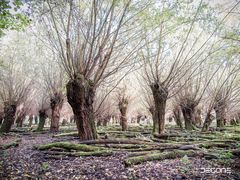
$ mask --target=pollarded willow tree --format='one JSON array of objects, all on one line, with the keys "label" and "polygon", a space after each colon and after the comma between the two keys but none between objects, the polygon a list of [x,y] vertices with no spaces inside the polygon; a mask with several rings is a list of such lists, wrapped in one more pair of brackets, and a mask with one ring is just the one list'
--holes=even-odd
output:
[{"label": "pollarded willow tree", "polygon": [[35,95],[36,97],[36,92],[34,88],[35,87],[31,87],[31,91],[28,93],[28,97],[24,99],[23,100],[19,105],[17,108],[15,117],[16,119],[17,128],[18,127],[22,127],[23,125],[24,119],[25,121],[26,116],[29,116],[29,126],[31,126],[32,122],[30,120],[34,114],[35,118],[36,117],[38,113],[36,111],[36,102]]},{"label": "pollarded willow tree", "polygon": [[[219,23],[215,18],[211,16],[213,10],[201,1],[197,5],[194,1],[186,4],[176,1],[169,3],[164,1],[161,3],[155,4],[155,6],[149,8],[143,16],[146,20],[145,27],[143,34],[145,46],[140,52],[139,55],[144,65],[143,68],[143,77],[147,85],[150,89],[154,100],[154,118],[153,122],[158,122],[158,133],[163,133],[165,125],[165,112],[167,100],[175,95],[184,85],[178,84],[184,79],[185,83],[194,74],[188,73],[189,71],[194,72],[200,66],[206,62],[209,57],[219,49],[216,33],[223,21],[227,18],[227,14]],[[207,30],[203,24],[208,24],[209,28]],[[152,22],[148,20],[152,18]]]},{"label": "pollarded willow tree", "polygon": [[37,98],[38,96],[37,100],[37,104],[36,102],[37,106],[39,119],[37,130],[38,131],[42,131],[45,125],[47,117],[49,117],[49,112],[51,108],[49,102],[49,96],[46,96],[47,92],[46,93],[46,88],[45,90],[44,88],[39,90],[36,96]]},{"label": "pollarded willow tree", "polygon": [[66,86],[67,90],[67,99],[73,110],[79,134],[80,140],[93,139],[97,138],[96,128],[94,121],[94,115],[93,104],[97,87],[107,78],[121,69],[126,68],[130,63],[130,59],[138,47],[138,43],[133,43],[129,44],[129,42],[136,40],[138,36],[138,31],[134,26],[134,19],[139,12],[147,4],[128,0],[108,0],[100,1],[94,0],[90,1],[86,0],[74,1],[76,0],[53,2],[48,0],[44,5],[41,19],[46,31],[46,35],[48,38],[48,42],[59,56],[59,59],[69,78],[69,80]]},{"label": "pollarded willow tree", "polygon": [[127,90],[126,86],[124,87],[119,89],[119,91],[117,93],[116,97],[117,101],[117,105],[120,112],[120,124],[122,128],[122,131],[126,131],[128,127],[127,118],[127,112],[129,108],[129,106],[131,99],[129,95],[127,94]]},{"label": "pollarded willow tree", "polygon": [[208,131],[209,128],[213,120],[214,119],[212,114],[214,110],[216,117],[216,122],[217,127],[221,127],[225,126],[226,121],[227,117],[227,110],[231,105],[231,109],[234,109],[235,100],[237,100],[239,95],[239,74],[240,68],[238,64],[239,64],[239,60],[236,56],[230,57],[232,58],[221,56],[222,60],[224,63],[221,68],[214,77],[213,79],[207,88],[207,95],[205,103],[206,105],[206,113],[203,126],[201,131]]},{"label": "pollarded willow tree", "polygon": [[43,82],[45,90],[49,97],[49,102],[51,109],[51,118],[50,131],[53,132],[57,132],[59,129],[59,124],[61,112],[63,106],[64,100],[64,83],[65,79],[63,70],[62,70],[53,55],[52,57],[49,56],[52,60],[48,63],[45,62],[41,67],[42,68]]},{"label": "pollarded willow tree", "polygon": [[31,79],[24,76],[23,72],[19,71],[18,69],[18,65],[16,66],[15,62],[12,61],[14,60],[8,59],[8,63],[4,63],[9,65],[5,66],[4,65],[4,69],[1,68],[0,72],[1,76],[0,81],[0,98],[2,103],[3,101],[4,109],[4,120],[1,126],[0,131],[1,132],[9,132],[11,128],[14,123],[16,110],[19,105],[26,101],[31,90],[32,83]]},{"label": "pollarded willow tree", "polygon": [[195,129],[196,125],[200,125],[199,121],[198,120],[199,114],[199,110],[201,115],[201,108],[197,108],[205,93],[207,88],[212,80],[213,80],[214,75],[215,76],[222,64],[216,65],[214,66],[205,61],[205,64],[201,66],[198,66],[198,69],[193,72],[191,70],[187,73],[193,74],[188,76],[187,75],[188,79],[184,79],[180,83],[182,87],[177,94],[175,98],[178,105],[182,112],[183,118],[184,116],[185,129],[190,130],[191,130]]},{"label": "pollarded willow tree", "polygon": [[115,86],[112,87],[112,85],[103,83],[99,88],[99,90],[100,91],[96,92],[96,98],[93,105],[95,118],[98,126],[106,126],[114,114],[117,114],[117,108],[115,105],[114,98],[112,97],[113,91],[115,88]]},{"label": "pollarded willow tree", "polygon": [[0,132],[10,132],[11,127],[14,123],[16,111],[18,107],[25,102],[32,98],[31,95],[33,88],[34,84],[33,80],[35,75],[34,72],[34,66],[29,66],[34,56],[30,50],[29,43],[32,39],[27,39],[25,35],[21,33],[12,32],[10,37],[2,37],[0,53],[0,58],[4,64],[0,68],[0,100],[4,107],[4,120],[1,127]]},{"label": "pollarded willow tree", "polygon": [[[201,63],[200,57],[206,49],[205,44],[200,45],[196,45],[203,32],[193,33],[199,25],[197,19],[201,16],[202,6],[201,2],[198,6],[196,11],[186,10],[193,16],[186,18],[183,22],[181,15],[179,15],[177,6],[178,2],[174,2],[173,4],[164,3],[158,8],[161,13],[155,14],[154,24],[155,28],[153,33],[151,29],[146,29],[144,34],[145,40],[145,46],[140,53],[141,58],[144,64],[144,78],[150,88],[154,101],[154,118],[153,122],[157,123],[158,127],[158,133],[163,133],[165,125],[165,112],[167,100],[172,96],[171,90],[175,89],[181,79],[186,76],[186,73],[193,68],[195,64]],[[184,13],[185,8],[179,10]],[[148,11],[157,10],[152,8]],[[195,39],[193,34],[197,37]],[[151,12],[147,13],[151,15]],[[182,34],[180,36],[176,34]],[[193,59],[195,63],[192,63]]]}]

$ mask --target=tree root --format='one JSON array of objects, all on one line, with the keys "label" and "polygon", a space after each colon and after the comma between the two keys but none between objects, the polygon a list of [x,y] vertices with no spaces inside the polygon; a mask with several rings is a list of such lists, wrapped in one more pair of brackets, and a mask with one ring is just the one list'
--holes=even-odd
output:
[{"label": "tree root", "polygon": [[136,144],[105,144],[104,146],[108,148],[121,149],[135,149],[146,148],[149,146],[142,144],[144,145]]},{"label": "tree root", "polygon": [[17,147],[18,146],[20,141],[21,141],[21,139],[17,139],[12,142],[4,145],[0,145],[0,149],[4,149],[5,150],[12,147]]},{"label": "tree root", "polygon": [[122,139],[99,139],[95,140],[90,140],[78,142],[81,144],[86,144],[88,145],[93,144],[139,144],[152,145],[156,145],[156,143],[152,143],[144,141],[138,140]]},{"label": "tree root", "polygon": [[181,147],[183,145],[173,145],[169,146],[164,146],[166,147],[162,146],[156,146],[144,148],[138,149],[129,149],[126,151],[131,152],[136,152],[147,151],[162,150],[177,149]]},{"label": "tree root", "polygon": [[168,140],[170,138],[175,137],[173,138],[178,137],[184,137],[178,134],[154,134],[152,135],[156,138]]},{"label": "tree root", "polygon": [[192,156],[196,156],[201,154],[201,152],[199,151],[192,151],[194,150],[186,151],[178,150],[174,150],[170,152],[157,153],[153,154],[149,154],[141,156],[131,157],[125,159],[124,162],[125,166],[128,167],[132,165],[134,165],[142,163],[147,161],[162,160],[169,159],[180,158],[186,155],[191,157]]},{"label": "tree root", "polygon": [[70,132],[66,133],[62,133],[53,135],[53,137],[57,137],[70,136],[78,137],[78,132]]}]

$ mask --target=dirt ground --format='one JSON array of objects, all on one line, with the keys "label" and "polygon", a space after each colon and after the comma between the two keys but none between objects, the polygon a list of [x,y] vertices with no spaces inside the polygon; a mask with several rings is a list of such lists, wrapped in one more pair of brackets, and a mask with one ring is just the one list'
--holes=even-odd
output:
[{"label": "dirt ground", "polygon": [[[110,156],[104,157],[76,157],[62,156],[57,158],[49,155],[41,151],[35,150],[32,146],[52,142],[61,141],[61,138],[53,138],[51,134],[30,134],[26,135],[21,135],[21,141],[18,147],[14,147],[4,150],[0,150],[0,179],[80,179],[147,179],[174,179],[178,180],[183,179],[240,179],[239,175],[240,167],[240,160],[236,159],[230,166],[232,172],[230,174],[224,173],[202,173],[201,168],[222,168],[223,166],[218,164],[214,161],[203,159],[199,157],[190,158],[180,158],[169,160],[148,162],[133,166],[128,168],[124,166],[123,159],[127,157],[128,153],[126,152],[119,151]],[[1,143],[8,142],[14,137],[11,136],[1,137]],[[75,142],[78,140],[70,140]]]}]

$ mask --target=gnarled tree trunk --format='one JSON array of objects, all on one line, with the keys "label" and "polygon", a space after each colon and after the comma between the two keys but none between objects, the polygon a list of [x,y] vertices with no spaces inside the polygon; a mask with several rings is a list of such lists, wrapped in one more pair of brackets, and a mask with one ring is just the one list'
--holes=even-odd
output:
[{"label": "gnarled tree trunk", "polygon": [[47,116],[46,111],[43,109],[39,111],[39,121],[37,131],[42,131],[44,127]]},{"label": "gnarled tree trunk", "polygon": [[211,124],[214,118],[214,117],[211,113],[211,111],[208,111],[206,115],[202,129],[202,132],[204,132],[208,131]]},{"label": "gnarled tree trunk", "polygon": [[122,98],[119,103],[119,109],[121,114],[120,119],[121,124],[122,128],[122,131],[126,131],[127,129],[127,119],[126,115],[128,106],[128,100],[124,98]]},{"label": "gnarled tree trunk", "polygon": [[175,106],[173,110],[174,119],[178,127],[179,126],[182,130],[183,128],[183,124],[181,118],[181,111],[179,107]]},{"label": "gnarled tree trunk", "polygon": [[4,105],[4,119],[1,127],[0,130],[1,133],[8,133],[10,131],[11,127],[14,123],[15,116],[16,110],[16,105],[15,103],[5,102]]},{"label": "gnarled tree trunk", "polygon": [[52,98],[51,97],[50,104],[52,112],[51,122],[50,129],[51,132],[57,132],[59,129],[60,113],[62,108],[63,102],[63,97],[62,93],[58,92],[57,94],[56,92]]},{"label": "gnarled tree trunk", "polygon": [[155,109],[154,113],[153,120],[154,121],[158,123],[158,133],[161,134],[164,132],[165,126],[165,115],[166,103],[168,95],[168,90],[159,84],[157,83],[155,83],[150,86],[151,88],[154,100]]},{"label": "gnarled tree trunk", "polygon": [[185,129],[188,130],[193,130],[195,129],[194,122],[193,124],[195,116],[194,115],[194,106],[188,105],[190,106],[186,105],[182,105],[184,106],[181,106],[181,109],[183,114],[185,125]]},{"label": "gnarled tree trunk", "polygon": [[214,107],[214,108],[216,115],[217,127],[221,127],[220,128],[225,126],[226,117],[226,113],[224,104],[220,103],[217,102]]},{"label": "gnarled tree trunk", "polygon": [[95,95],[95,91],[91,81],[86,79],[81,75],[80,74],[74,79],[70,80],[67,85],[67,97],[68,101],[72,108],[74,115],[75,120],[77,125],[79,136],[81,140],[88,140],[95,139],[97,138],[96,125],[95,127],[94,116],[93,103]]},{"label": "gnarled tree trunk", "polygon": [[155,115],[155,109],[152,105],[150,108],[149,106],[149,110],[152,116],[153,122],[153,128],[152,132],[153,134],[157,134],[159,132],[159,128],[158,119],[154,117]]},{"label": "gnarled tree trunk", "polygon": [[194,113],[195,117],[194,120],[195,118],[195,125],[197,126],[201,126],[202,124],[201,112],[202,112],[200,108],[197,108],[195,111],[195,115]]}]

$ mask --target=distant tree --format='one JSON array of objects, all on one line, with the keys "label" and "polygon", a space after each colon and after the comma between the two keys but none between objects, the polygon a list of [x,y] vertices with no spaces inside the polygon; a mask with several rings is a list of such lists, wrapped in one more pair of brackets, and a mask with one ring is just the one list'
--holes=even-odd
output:
[{"label": "distant tree", "polygon": [[[238,96],[239,87],[238,84],[238,78],[239,68],[237,64],[232,64],[231,62],[227,62],[224,67],[222,67],[218,73],[216,75],[211,83],[208,87],[207,97],[207,101],[205,102],[207,111],[205,116],[204,123],[202,129],[202,131],[208,131],[209,128],[214,118],[212,114],[214,110],[215,111],[217,124],[216,123],[217,127],[221,127],[225,126],[226,117],[227,113],[227,108],[231,103],[232,99],[237,99],[236,95]],[[232,103],[232,108],[234,108],[234,106]]]},{"label": "distant tree", "polygon": [[21,33],[13,33],[11,37],[8,37],[8,41],[2,44],[0,58],[3,62],[3,66],[0,66],[0,101],[2,102],[4,109],[4,120],[1,127],[0,132],[10,132],[11,127],[14,123],[16,111],[20,105],[28,100],[28,98],[33,98],[30,96],[34,88],[34,78],[35,74],[29,72],[33,72],[34,66],[29,65],[33,57],[29,48],[29,39],[24,39]]},{"label": "distant tree", "polygon": [[[143,36],[144,40],[143,47],[139,52],[139,57],[143,63],[143,70],[142,77],[151,90],[154,102],[154,122],[158,122],[158,133],[160,134],[164,132],[165,124],[165,116],[167,101],[183,88],[184,83],[180,86],[179,82],[188,82],[192,74],[187,72],[194,72],[214,54],[220,49],[220,44],[214,37],[216,34],[227,15],[219,22],[216,18],[211,16],[212,9],[206,4],[201,1],[198,5],[194,2],[184,2],[174,1],[171,3],[166,3],[163,1],[160,7],[153,3],[154,5],[149,7],[143,17],[145,20],[143,32]],[[182,109],[185,117],[190,113],[186,108]],[[195,107],[195,105],[190,98],[188,104]],[[209,28],[205,30],[205,26],[201,23],[209,24]],[[206,31],[210,33],[205,36]]]},{"label": "distant tree", "polygon": [[127,90],[125,86],[124,88],[119,90],[117,93],[117,100],[118,106],[120,113],[120,124],[122,127],[122,131],[126,131],[128,127],[127,118],[127,111],[129,107],[130,100],[130,96],[127,95]]},{"label": "distant tree", "polygon": [[48,114],[49,109],[51,109],[50,105],[49,104],[49,97],[45,95],[47,94],[46,89],[41,89],[43,90],[38,93],[37,109],[38,109],[39,120],[38,124],[37,131],[42,131],[46,122],[46,120],[49,115]]},{"label": "distant tree", "polygon": [[[46,94],[47,95],[49,96],[49,101],[51,109],[51,118],[50,131],[55,132],[59,131],[59,124],[61,112],[64,101],[64,92],[65,94],[64,82],[65,80],[64,73],[60,67],[56,62],[56,61],[52,60],[49,62],[44,62],[44,64],[40,67],[42,68],[43,82]],[[47,56],[54,59],[54,56],[50,57],[49,52]]]},{"label": "distant tree", "polygon": [[9,68],[11,69],[5,69],[1,71],[0,70],[1,75],[0,82],[1,87],[0,92],[0,97],[2,102],[3,100],[4,108],[4,120],[0,129],[0,132],[9,132],[11,128],[11,127],[14,123],[16,110],[19,105],[27,98],[29,93],[31,90],[32,81],[28,79],[28,80],[23,77],[22,78],[22,74],[17,74],[15,69]]}]

